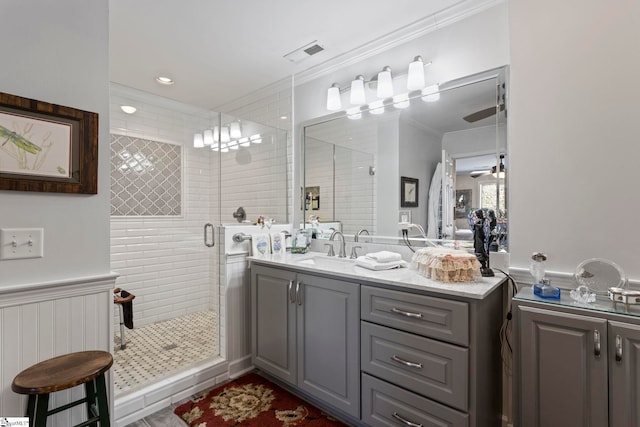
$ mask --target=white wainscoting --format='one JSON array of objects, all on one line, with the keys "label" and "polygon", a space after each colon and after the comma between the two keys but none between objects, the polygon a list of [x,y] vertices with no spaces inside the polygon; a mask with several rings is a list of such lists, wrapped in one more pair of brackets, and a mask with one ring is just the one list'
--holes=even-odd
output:
[{"label": "white wainscoting", "polygon": [[[22,370],[45,359],[72,352],[98,349],[112,352],[112,315],[113,291],[117,274],[73,279],[62,282],[44,283],[0,288],[0,416],[24,416],[27,397],[15,393],[10,389],[13,378]],[[68,411],[64,411],[52,417],[52,425],[59,426],[75,425],[87,418],[83,405]],[[51,407],[65,404],[84,397],[84,390],[81,386],[52,394]]]}]

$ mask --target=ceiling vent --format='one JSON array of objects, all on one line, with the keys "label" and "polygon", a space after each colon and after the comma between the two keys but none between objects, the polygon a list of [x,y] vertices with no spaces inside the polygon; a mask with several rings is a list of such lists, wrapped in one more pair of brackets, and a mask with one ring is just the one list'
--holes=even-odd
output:
[{"label": "ceiling vent", "polygon": [[283,56],[288,60],[294,63],[298,63],[310,57],[311,56],[323,51],[324,47],[319,44],[316,40],[289,53]]}]

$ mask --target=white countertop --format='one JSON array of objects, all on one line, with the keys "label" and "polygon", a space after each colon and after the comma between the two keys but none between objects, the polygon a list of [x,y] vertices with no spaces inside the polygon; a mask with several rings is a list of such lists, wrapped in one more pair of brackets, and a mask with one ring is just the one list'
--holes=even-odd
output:
[{"label": "white countertop", "polygon": [[421,275],[411,268],[398,268],[389,270],[375,271],[355,265],[355,260],[350,260],[346,258],[328,257],[325,253],[315,252],[309,252],[305,254],[273,254],[257,257],[250,257],[250,263],[291,268],[300,272],[321,273],[325,275],[356,281],[367,280],[365,281],[402,288],[419,290],[448,295],[477,299],[483,299],[499,286],[505,280],[505,276],[501,273],[495,271],[496,277],[480,277],[475,282],[453,283],[445,283],[432,280]]}]

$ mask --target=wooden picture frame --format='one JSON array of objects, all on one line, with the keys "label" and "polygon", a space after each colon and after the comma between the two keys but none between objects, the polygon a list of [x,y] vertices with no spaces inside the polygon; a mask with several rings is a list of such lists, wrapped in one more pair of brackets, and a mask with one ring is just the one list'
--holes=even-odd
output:
[{"label": "wooden picture frame", "polygon": [[418,179],[406,177],[401,177],[401,207],[418,207],[419,181]]},{"label": "wooden picture frame", "polygon": [[0,190],[30,191],[87,194],[97,194],[98,158],[98,114],[77,109],[21,97],[0,92]]}]

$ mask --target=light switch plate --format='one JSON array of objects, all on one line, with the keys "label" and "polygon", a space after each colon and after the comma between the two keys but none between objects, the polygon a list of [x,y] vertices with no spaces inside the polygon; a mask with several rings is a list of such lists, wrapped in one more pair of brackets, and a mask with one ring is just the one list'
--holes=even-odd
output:
[{"label": "light switch plate", "polygon": [[31,258],[39,258],[43,257],[43,240],[44,230],[41,228],[5,228],[0,230],[0,260],[24,259]]}]

